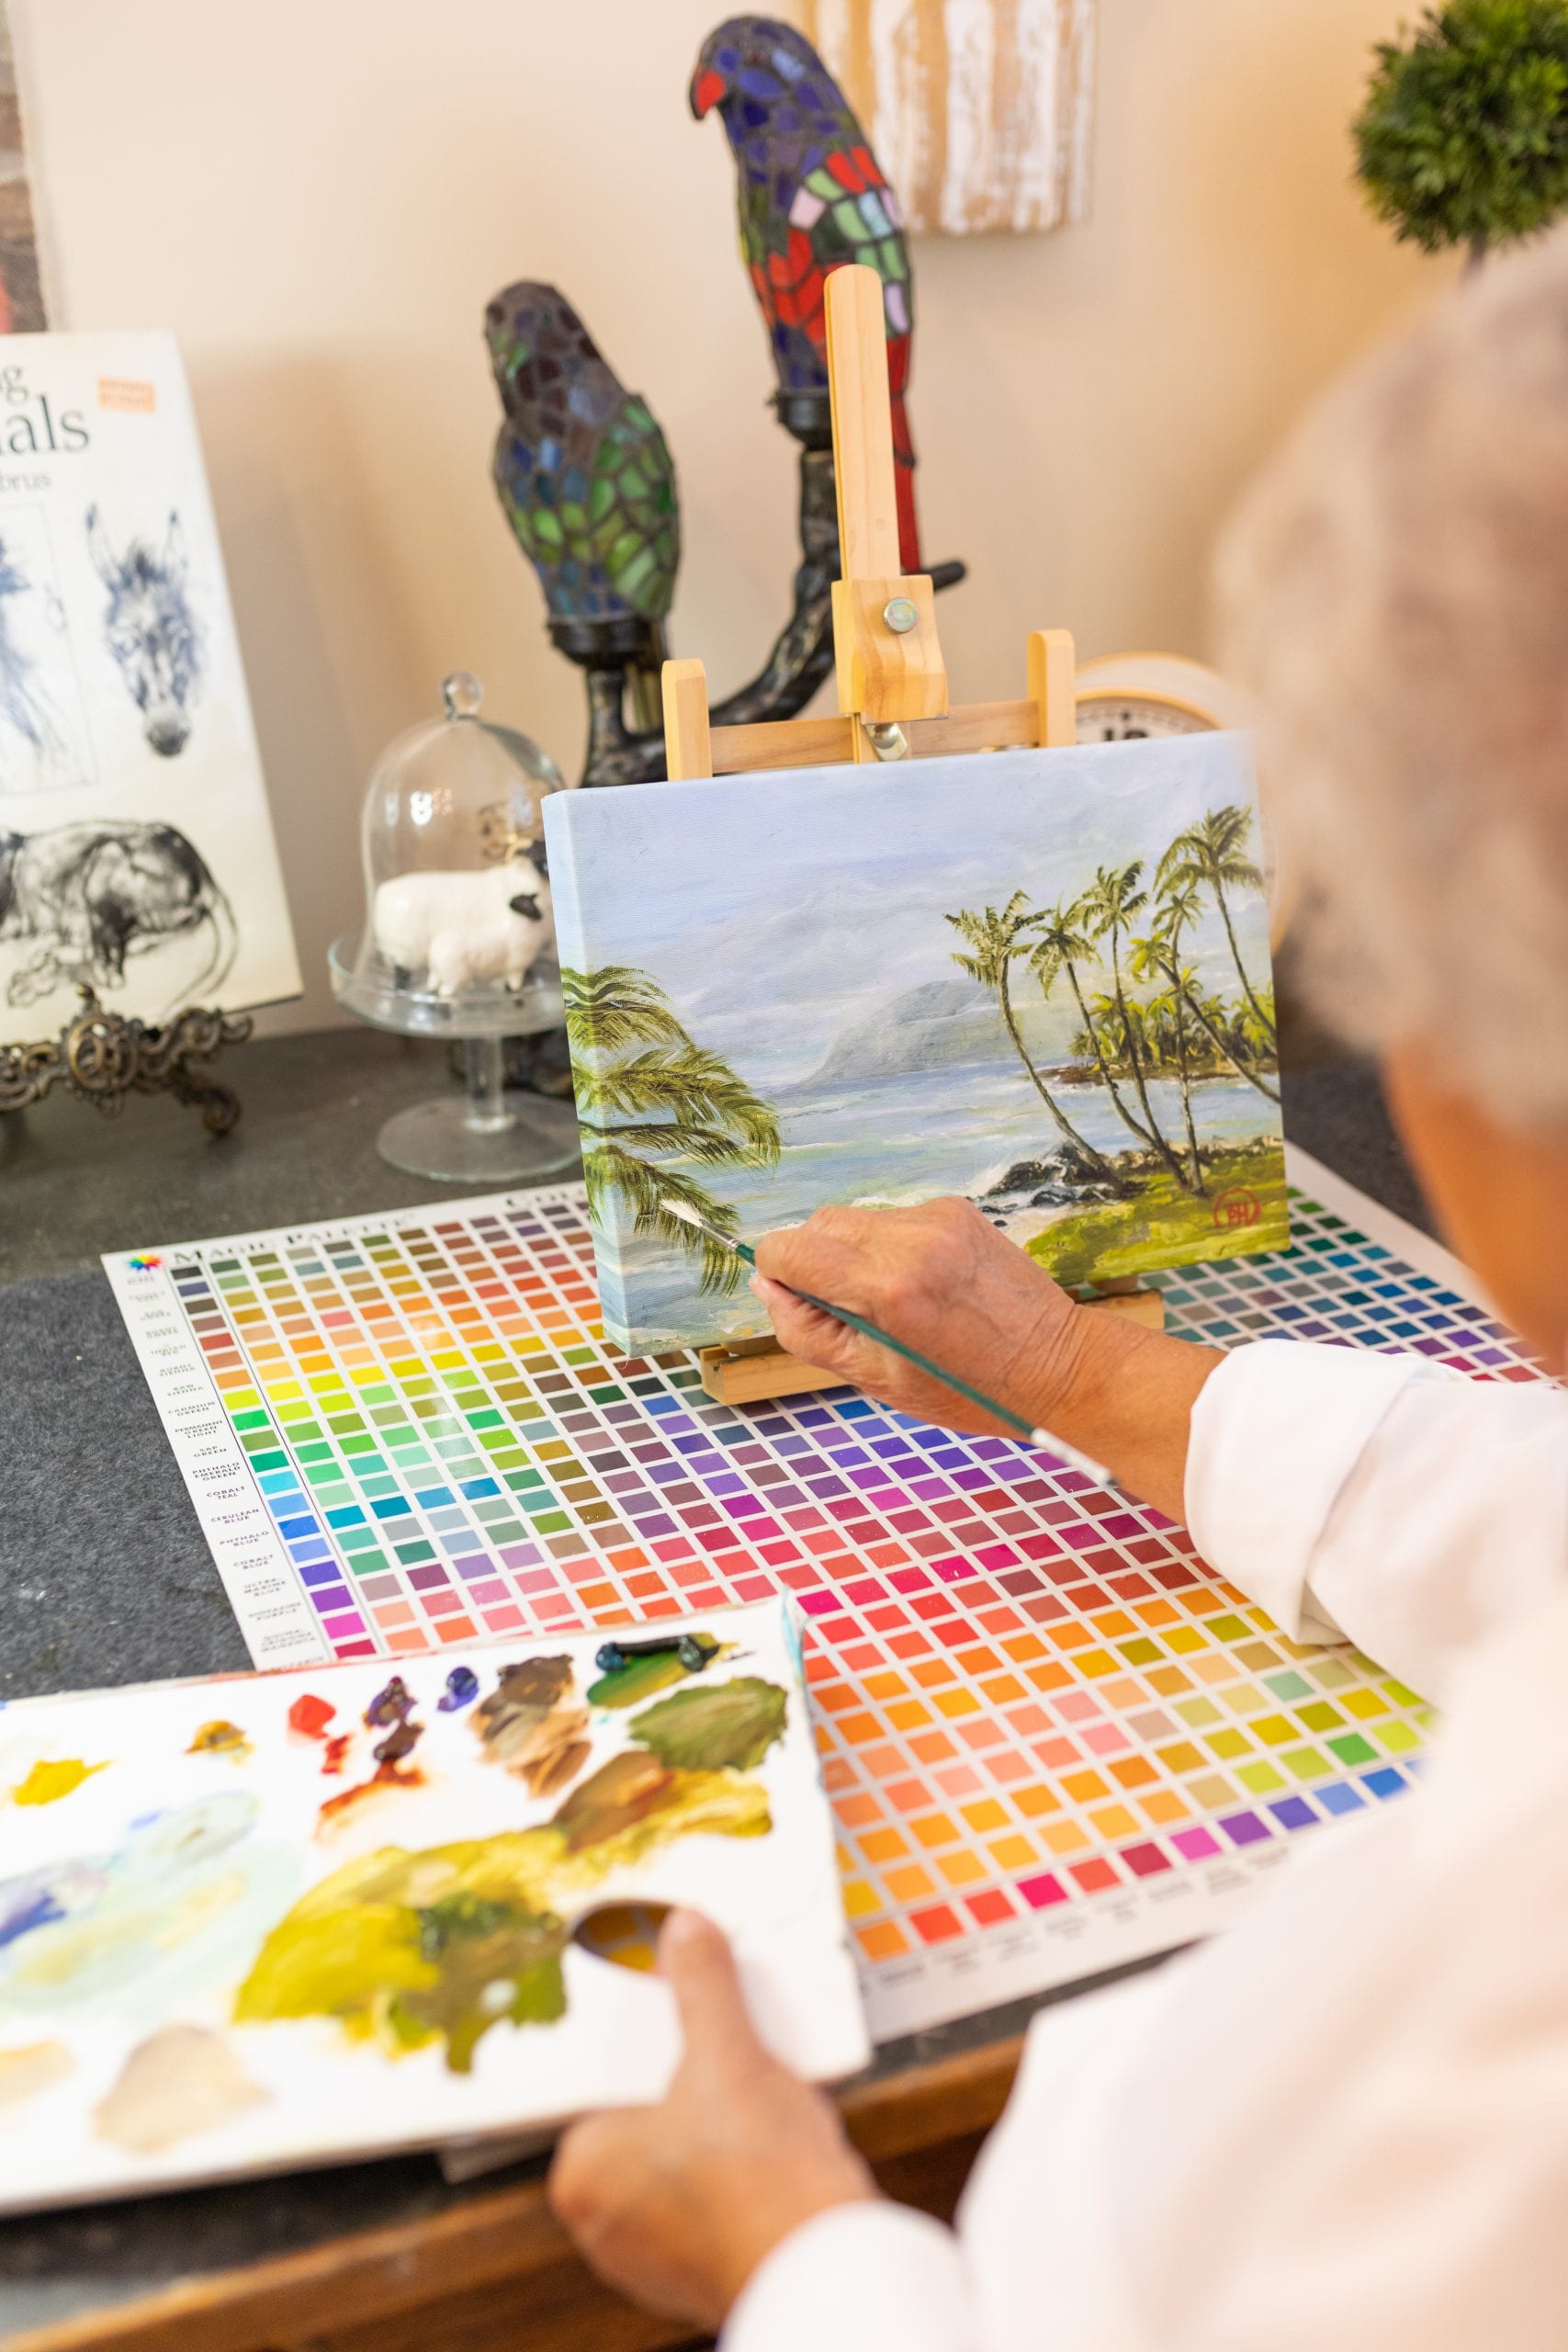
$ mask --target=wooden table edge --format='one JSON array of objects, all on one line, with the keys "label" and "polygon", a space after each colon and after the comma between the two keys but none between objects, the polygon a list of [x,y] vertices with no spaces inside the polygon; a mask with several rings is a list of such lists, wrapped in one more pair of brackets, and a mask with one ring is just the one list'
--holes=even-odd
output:
[{"label": "wooden table edge", "polygon": [[[627,2308],[592,2278],[547,2207],[543,2179],[532,2178],[461,2202],[421,2220],[361,2231],[304,2250],[178,2282],[150,2295],[6,2336],[6,2352],[241,2352],[321,2337],[502,2279],[522,2279],[553,2270],[577,2274],[583,2300],[625,2312]],[[839,2097],[850,2137],[874,2167],[983,2132],[1002,2111],[1022,2050],[1020,2037],[894,2075],[848,2086]],[[690,2327],[649,2322],[647,2345],[689,2341]]]}]

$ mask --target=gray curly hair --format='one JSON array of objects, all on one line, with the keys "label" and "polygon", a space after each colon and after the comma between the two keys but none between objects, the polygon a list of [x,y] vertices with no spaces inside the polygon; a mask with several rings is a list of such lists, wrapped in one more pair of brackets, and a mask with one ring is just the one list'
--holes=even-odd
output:
[{"label": "gray curly hair", "polygon": [[1296,432],[1246,499],[1222,544],[1218,571],[1224,663],[1257,698],[1267,806],[1299,904],[1292,933],[1317,1007],[1353,1043],[1378,1049],[1418,1041],[1470,1094],[1518,1126],[1568,1119],[1568,229],[1470,277],[1422,322],[1357,367]]}]

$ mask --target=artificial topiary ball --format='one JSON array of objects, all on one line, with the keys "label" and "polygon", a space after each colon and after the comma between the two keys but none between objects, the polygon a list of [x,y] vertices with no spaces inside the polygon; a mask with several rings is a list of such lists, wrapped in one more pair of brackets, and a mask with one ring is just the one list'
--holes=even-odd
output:
[{"label": "artificial topiary ball", "polygon": [[1378,214],[1428,251],[1463,243],[1477,255],[1497,243],[1540,232],[1568,204],[1568,0],[1450,0],[1399,42],[1381,43],[1363,109],[1354,124],[1359,173]]}]

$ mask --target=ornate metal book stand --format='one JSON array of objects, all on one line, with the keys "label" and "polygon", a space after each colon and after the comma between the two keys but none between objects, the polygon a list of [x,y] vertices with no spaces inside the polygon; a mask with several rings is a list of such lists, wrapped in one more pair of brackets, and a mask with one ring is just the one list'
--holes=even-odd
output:
[{"label": "ornate metal book stand", "polygon": [[212,1136],[227,1135],[238,1122],[243,1108],[236,1093],[200,1065],[226,1046],[245,1042],[254,1027],[252,1015],[191,1007],[167,1023],[150,1025],[102,1007],[92,987],[81,985],[82,1009],[51,1043],[0,1046],[0,1112],[19,1110],[42,1100],[58,1082],[108,1117],[120,1114],[130,1093],[171,1092],[179,1102],[200,1108],[204,1125]]}]

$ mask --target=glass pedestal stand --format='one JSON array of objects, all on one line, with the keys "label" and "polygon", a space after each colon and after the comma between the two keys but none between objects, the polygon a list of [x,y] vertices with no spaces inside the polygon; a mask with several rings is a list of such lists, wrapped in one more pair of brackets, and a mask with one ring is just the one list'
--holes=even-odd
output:
[{"label": "glass pedestal stand", "polygon": [[328,952],[333,994],[355,1016],[392,1033],[464,1042],[467,1080],[464,1095],[448,1091],[395,1114],[379,1131],[377,1148],[389,1164],[418,1177],[485,1188],[529,1183],[568,1169],[578,1157],[579,1133],[573,1106],[537,1097],[521,1107],[504,1092],[502,1039],[560,1026],[564,1008],[552,965],[548,978],[530,975],[521,990],[511,991],[500,981],[484,983],[446,998],[404,985],[378,955],[360,961],[358,939],[344,935]]}]

